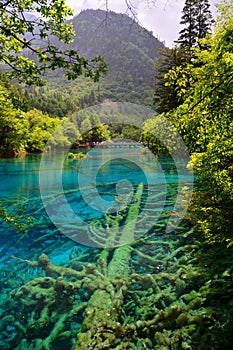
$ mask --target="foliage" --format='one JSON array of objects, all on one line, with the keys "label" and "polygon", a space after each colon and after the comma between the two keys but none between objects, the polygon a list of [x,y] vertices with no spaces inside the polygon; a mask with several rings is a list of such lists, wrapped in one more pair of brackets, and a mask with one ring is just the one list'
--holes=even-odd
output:
[{"label": "foliage", "polygon": [[15,229],[13,230],[24,235],[27,231],[29,227],[33,225],[34,218],[30,217],[24,217],[23,215],[15,214],[11,214],[7,212],[6,208],[4,208],[0,203],[0,223],[1,221],[3,225]]},{"label": "foliage", "polygon": [[18,84],[10,82],[6,75],[2,72],[0,70],[0,84],[4,86],[8,91],[9,97],[11,99],[13,106],[17,109],[19,109],[25,112],[29,111],[31,108],[31,106],[30,102],[26,97],[22,90],[22,86],[21,86]]},{"label": "foliage", "polygon": [[[0,25],[0,42],[1,46],[0,55],[0,61],[11,68],[9,75],[29,84],[43,84],[44,82],[40,76],[49,69],[53,70],[57,68],[64,68],[67,79],[74,79],[83,74],[87,77],[91,78],[96,82],[99,78],[101,73],[106,73],[106,65],[102,57],[96,56],[89,61],[73,49],[61,48],[58,47],[59,42],[63,42],[67,44],[71,42],[75,33],[72,26],[72,22],[66,22],[66,19],[73,14],[71,9],[67,6],[65,0],[54,0],[50,1],[36,0],[21,1],[14,0],[10,1],[2,1],[0,5],[1,24]],[[49,37],[54,36],[54,41],[52,44]]]},{"label": "foliage", "polygon": [[140,141],[144,143],[147,143],[147,145],[152,151],[158,155],[162,153],[163,154],[167,152],[163,144],[159,141],[157,136],[161,130],[160,129],[160,117],[157,115],[152,118],[151,118],[144,122],[141,134]]},{"label": "foliage", "polygon": [[[55,129],[61,124],[61,120],[58,118],[52,118],[47,115],[42,113],[42,112],[35,109],[33,109],[26,113],[25,116],[29,123],[29,136],[28,136],[26,149],[31,152],[41,152],[44,150],[45,146],[46,143]],[[59,144],[59,138],[56,143]]]},{"label": "foliage", "polygon": [[101,10],[86,10],[81,12],[78,16],[74,18],[74,28],[79,36],[71,45],[75,50],[78,46],[82,54],[88,57],[99,54],[103,55],[108,65],[109,75],[116,80],[116,77],[123,82],[122,87],[128,86],[132,83],[137,86],[148,79],[147,85],[153,86],[153,78],[150,74],[154,61],[158,56],[158,49],[163,48],[163,44],[159,40],[154,38],[152,34],[140,26],[127,15],[118,14],[111,11],[107,13]]},{"label": "foliage", "polygon": [[[64,147],[70,144],[70,139],[73,140],[78,138],[79,134],[72,123],[63,118],[63,128],[59,135],[59,130],[54,135],[54,131],[61,124],[62,120],[58,118],[52,118],[38,110],[32,109],[26,112],[24,110],[28,108],[29,104],[26,98],[20,93],[18,89],[7,81],[7,82],[0,83],[0,141],[1,139],[0,152],[0,156],[12,156],[26,151],[31,152],[41,152],[44,150],[46,142],[50,139],[50,143],[52,147]],[[14,91],[17,93],[13,96]],[[7,89],[4,85],[8,87]]]},{"label": "foliage", "polygon": [[[157,156],[162,156],[173,157],[178,157],[180,160],[185,158],[185,154],[186,152],[184,148],[185,146],[180,137],[176,129],[172,123],[162,115],[156,115],[151,118],[145,121],[142,128],[141,136],[140,141],[147,144],[147,147],[153,151]],[[175,163],[177,161],[174,159]]]},{"label": "foliage", "polygon": [[[5,260],[5,266],[1,267],[2,290],[1,307],[2,318],[0,322],[2,345],[4,349],[14,348],[55,349],[59,348],[80,349],[121,349],[185,349],[226,350],[231,348],[233,311],[231,294],[233,286],[232,279],[232,249],[226,250],[221,244],[207,247],[195,230],[187,231],[187,226],[169,237],[164,233],[167,209],[149,233],[130,245],[126,244],[115,249],[84,249],[76,245],[69,252],[69,260],[64,264],[52,263],[46,254],[38,255],[38,243],[49,252],[48,246],[57,248],[58,236],[60,251],[62,238],[50,226],[35,204],[39,198],[27,203],[30,209],[34,204],[37,215],[41,217],[41,228],[33,237],[31,244],[32,249],[18,248],[17,253],[21,256],[29,255],[30,260],[17,259],[21,264],[13,264],[11,258]],[[201,42],[209,47],[209,51],[195,50],[196,64],[188,66],[192,80],[190,84],[186,74],[178,76],[171,72],[169,84],[179,84],[184,102],[177,109],[165,115],[173,122],[185,141],[192,155],[192,164],[198,175],[199,186],[194,194],[191,215],[196,229],[205,234],[209,242],[223,242],[229,246],[233,244],[232,232],[233,176],[233,148],[232,144],[233,128],[232,118],[233,58],[233,3],[224,0],[219,8],[221,12],[214,35]],[[36,110],[22,112],[14,105],[6,87],[1,84],[0,97],[1,138],[7,144],[6,129],[10,131],[11,140],[18,135],[17,121],[22,117],[25,123],[25,146],[34,130],[42,131],[38,139],[34,138],[31,147],[39,140],[37,147],[41,146],[60,120],[51,118]],[[58,132],[53,133],[54,144],[60,139],[65,142],[77,136],[79,129],[82,136],[93,127],[104,127],[96,116],[83,114],[76,121],[77,128],[66,118]],[[154,132],[172,144],[173,128],[166,135],[160,126],[159,115],[145,122],[145,136],[157,149],[161,146],[153,136]],[[145,206],[140,186],[132,199],[125,217],[115,217],[115,229],[119,226],[120,220],[126,223]],[[132,222],[131,230],[114,231],[121,244],[137,230]],[[89,237],[105,244],[110,235],[104,236],[99,228],[93,235],[89,227]],[[18,223],[6,210],[0,208],[0,215],[5,223]],[[66,240],[63,251],[69,247]],[[91,132],[86,140],[94,136]],[[50,200],[54,206],[54,195]],[[22,267],[22,263],[27,263],[26,268]]]},{"label": "foliage", "polygon": [[[133,102],[152,106],[154,78],[152,72],[156,60],[160,55],[158,50],[165,46],[149,32],[126,15],[119,14],[112,12],[107,12],[100,10],[85,10],[73,19],[73,27],[77,34],[73,42],[69,44],[69,48],[80,52],[80,54],[88,58],[99,54],[103,56],[108,66],[108,75],[100,78],[98,83],[94,83],[89,79],[85,79],[81,76],[75,81],[68,82],[62,75],[63,70],[56,70],[55,74],[51,71],[47,73],[45,77],[47,84],[45,87],[26,87],[28,97],[35,108],[43,110],[51,115],[62,116],[72,113],[77,108],[83,108],[97,104],[107,99],[115,101]],[[62,44],[58,47],[63,48]]]},{"label": "foliage", "polygon": [[4,76],[3,81],[0,81],[0,138],[1,142],[0,151],[0,156],[13,156],[25,151],[32,152],[42,152],[45,148],[46,143],[49,141],[48,145],[52,148],[62,148],[71,146],[79,141],[89,142],[98,142],[110,139],[110,133],[107,126],[100,122],[95,115],[91,115],[87,112],[82,115],[78,113],[73,115],[73,119],[68,117],[64,118],[51,117],[41,111],[34,108],[24,112],[29,108],[30,104],[24,95],[20,92],[18,88],[10,83]]},{"label": "foliage", "polygon": [[81,134],[81,138],[80,136],[79,141],[86,142],[100,142],[108,140],[110,140],[110,133],[108,129],[108,126],[101,123],[97,115],[93,114],[89,114],[81,123],[81,129],[80,127]]},{"label": "foliage", "polygon": [[232,39],[233,27],[233,4],[229,1],[224,1],[218,7],[220,14],[217,20],[215,31],[211,37],[202,41],[202,43],[209,46],[210,50],[203,51],[198,48],[195,52],[197,65],[192,68],[196,81],[189,90],[189,95],[181,106],[170,116],[192,154],[192,165],[197,173],[200,187],[194,194],[191,214],[196,227],[202,231],[210,242],[222,241],[229,245],[233,244],[232,231],[233,222],[231,213],[233,202],[233,178],[232,174],[233,166],[233,149],[232,145],[233,127],[232,119],[233,61],[233,43]]},{"label": "foliage", "polygon": [[[51,116],[59,117],[61,118],[70,114],[75,111],[78,107],[78,100],[73,95],[75,91],[70,91],[65,88],[65,85],[59,88],[59,86],[51,85],[49,83],[45,86],[41,87],[36,86],[24,87],[24,92],[25,96],[29,99],[31,103],[34,108],[40,110],[45,113],[47,113]],[[91,82],[86,82],[87,88]]]},{"label": "foliage", "polygon": [[210,9],[210,5],[208,0],[186,0],[184,5],[183,12],[180,23],[181,24],[186,26],[179,32],[179,37],[177,41],[180,45],[182,47],[186,49],[188,53],[192,56],[191,49],[197,45],[199,39],[204,38],[206,34],[210,32],[211,24],[213,23],[212,19],[212,15]]},{"label": "foliage", "polygon": [[157,60],[156,66],[154,104],[155,104],[157,113],[167,112],[178,107],[178,106],[184,102],[189,92],[189,87],[195,82],[192,75],[193,55],[194,57],[193,50],[198,44],[201,49],[205,49],[209,46],[200,41],[210,32],[210,28],[212,23],[212,16],[209,8],[210,6],[207,0],[186,0],[180,24],[186,25],[186,27],[180,31],[178,40],[175,42],[176,44],[173,48],[169,49],[161,50],[162,57]]},{"label": "foliage", "polygon": [[[58,118],[52,118],[40,111],[34,109],[26,112],[24,110],[29,108],[29,104],[26,99],[15,86],[11,85],[8,81],[0,82],[0,138],[1,142],[0,147],[0,156],[11,156],[19,154],[26,151],[33,152],[40,152],[44,150],[46,143],[56,128],[61,124],[61,120]],[[60,145],[61,141],[58,137],[54,145]],[[16,94],[14,96],[13,94],[15,90]]]},{"label": "foliage", "polygon": [[10,100],[10,95],[7,89],[0,83],[0,155],[7,155],[12,153],[15,154],[21,151],[25,150],[28,134],[28,121],[24,117],[23,112],[15,108],[11,99]]},{"label": "foliage", "polygon": [[86,155],[84,153],[80,152],[76,153],[70,152],[68,152],[67,157],[69,159],[81,159],[86,157]]},{"label": "foliage", "polygon": [[[156,107],[156,111],[159,113],[166,112],[178,107],[184,100],[184,95],[183,97],[181,93],[180,78],[186,78],[191,79],[190,74],[190,70],[188,64],[189,56],[182,47],[175,46],[170,49],[168,48],[160,51],[162,58],[158,59],[155,67],[156,71],[155,80],[155,86],[154,103]],[[176,79],[173,77],[176,76]]]},{"label": "foliage", "polygon": [[111,137],[111,139],[127,139],[137,141],[141,140],[140,139],[141,133],[141,129],[129,124],[128,125],[126,124],[117,123],[117,119],[115,124],[111,124],[109,125],[109,129]]}]

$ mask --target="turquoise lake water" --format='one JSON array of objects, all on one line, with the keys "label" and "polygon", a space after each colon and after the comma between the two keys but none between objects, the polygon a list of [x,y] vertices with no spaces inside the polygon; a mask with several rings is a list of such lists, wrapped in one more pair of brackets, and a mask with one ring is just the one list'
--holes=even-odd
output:
[{"label": "turquoise lake water", "polygon": [[[134,201],[139,184],[143,184],[143,191],[139,213],[134,217],[135,223],[135,233],[131,240],[139,240],[150,236],[150,232],[156,233],[159,241],[169,234],[174,235],[177,226],[182,219],[173,221],[174,232],[166,233],[166,227],[164,223],[169,222],[173,210],[182,214],[182,209],[179,202],[185,200],[185,193],[180,190],[192,184],[193,178],[186,170],[186,164],[175,164],[172,159],[155,157],[150,153],[141,148],[129,149],[113,149],[94,149],[84,152],[87,156],[83,160],[77,159],[68,159],[66,154],[60,152],[41,155],[30,155],[20,158],[0,159],[0,188],[1,198],[0,205],[7,210],[8,215],[13,215],[26,233],[17,232],[14,227],[14,223],[1,221],[0,234],[0,275],[2,283],[0,292],[2,303],[0,309],[6,316],[7,302],[12,313],[17,315],[18,309],[8,299],[9,293],[13,293],[24,284],[36,277],[44,276],[43,272],[38,269],[28,268],[22,260],[38,260],[39,256],[45,252],[54,264],[63,265],[74,258],[86,254],[86,262],[95,262],[97,252],[105,246],[104,239],[107,243],[110,218],[114,218],[121,214],[122,219],[119,223],[119,232],[123,231],[126,223],[123,217]],[[4,322],[0,344],[5,349],[18,349],[16,340],[18,336],[14,326],[10,322],[8,327]],[[117,237],[110,248],[120,246],[120,241]],[[144,264],[141,268],[142,273],[150,272]],[[102,230],[104,236],[99,237],[98,230]],[[5,346],[7,341],[12,343],[11,347]]]},{"label": "turquoise lake water", "polygon": [[[33,217],[32,226],[28,225],[26,219],[21,219],[28,233],[22,240],[23,244],[30,244],[33,239],[48,231],[59,235],[62,240],[66,240],[66,236],[58,231],[55,223],[51,221],[43,206],[51,205],[58,216],[64,216],[64,220],[71,220],[71,218],[66,219],[65,215],[71,209],[85,229],[84,223],[90,224],[93,219],[100,219],[106,211],[117,207],[116,196],[128,197],[130,203],[131,196],[139,183],[144,183],[145,187],[144,194],[150,204],[158,213],[152,220],[158,220],[162,210],[166,207],[166,210],[173,209],[178,191],[178,180],[181,187],[192,181],[192,177],[187,173],[178,175],[177,167],[171,159],[162,158],[158,159],[150,153],[142,154],[142,149],[113,149],[107,150],[95,149],[88,152],[88,157],[82,161],[74,159],[67,159],[66,154],[59,152],[45,155],[43,160],[41,155],[28,155],[22,158],[0,159],[0,182],[1,204],[9,214],[15,214],[24,217]],[[1,244],[9,244],[10,239],[14,240],[19,238],[19,233],[15,233],[13,228],[2,222],[1,229]],[[157,196],[161,195],[157,201],[149,197],[152,192]],[[42,196],[46,197],[44,204],[41,199]],[[14,250],[14,243],[10,249]],[[60,196],[61,191],[65,192]],[[57,195],[58,199],[54,200]]]}]

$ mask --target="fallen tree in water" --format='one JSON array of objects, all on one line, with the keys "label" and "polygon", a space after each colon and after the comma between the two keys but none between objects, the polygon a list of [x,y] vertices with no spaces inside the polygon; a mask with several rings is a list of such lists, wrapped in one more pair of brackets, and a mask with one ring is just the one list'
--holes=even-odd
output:
[{"label": "fallen tree in water", "polygon": [[[160,222],[159,232],[155,226],[152,233],[134,241],[134,232],[136,228],[134,218],[138,216],[143,198],[143,184],[137,187],[131,201],[121,217],[110,215],[112,228],[111,235],[107,239],[116,240],[118,244],[115,248],[83,249],[74,248],[67,263],[60,266],[53,263],[45,253],[36,260],[26,260],[17,258],[18,262],[26,267],[24,274],[30,273],[29,281],[21,286],[17,291],[13,290],[2,302],[5,306],[0,323],[1,334],[7,339],[3,345],[3,349],[29,349],[44,350],[71,349],[75,350],[120,349],[160,349],[164,350],[175,349],[219,349],[219,342],[216,338],[218,320],[221,320],[220,309],[216,309],[213,300],[225,288],[231,277],[232,270],[227,271],[216,280],[211,281],[209,273],[206,268],[208,254],[204,257],[198,252],[201,248],[201,244],[184,225],[177,234],[165,235],[166,215]],[[8,274],[1,280],[10,282],[19,275],[15,266],[9,281]],[[203,258],[203,265],[198,262]],[[33,278],[33,271],[38,275]]]}]

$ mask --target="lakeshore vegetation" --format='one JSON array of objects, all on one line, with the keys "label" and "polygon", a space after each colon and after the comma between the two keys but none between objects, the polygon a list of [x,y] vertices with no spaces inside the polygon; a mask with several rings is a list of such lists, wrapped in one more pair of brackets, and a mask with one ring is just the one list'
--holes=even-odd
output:
[{"label": "lakeshore vegetation", "polygon": [[[118,138],[129,138],[144,143],[159,156],[168,155],[164,146],[154,135],[163,133],[159,121],[161,117],[169,120],[181,136],[191,156],[190,166],[194,169],[197,180],[189,209],[184,222],[185,229],[170,238],[159,241],[156,234],[162,230],[158,226],[150,237],[145,237],[146,250],[141,242],[121,246],[111,250],[106,248],[93,253],[89,247],[85,252],[76,247],[70,261],[64,266],[55,266],[45,254],[33,260],[17,259],[29,267],[40,268],[46,272],[35,279],[34,273],[17,292],[17,298],[23,301],[18,308],[23,316],[21,322],[15,322],[12,309],[9,317],[3,304],[6,315],[1,325],[8,332],[7,323],[16,324],[16,334],[10,344],[19,350],[32,341],[40,349],[56,348],[59,337],[73,349],[100,348],[154,349],[228,350],[232,343],[233,305],[232,301],[233,275],[232,261],[233,227],[232,209],[233,205],[233,6],[232,0],[223,0],[217,5],[218,15],[213,23],[208,0],[186,0],[181,19],[183,27],[172,49],[167,48],[155,38],[151,40],[148,32],[138,28],[138,24],[127,17],[109,13],[110,24],[107,30],[114,36],[118,27],[131,26],[130,43],[126,48],[126,37],[123,45],[125,55],[123,59],[127,73],[120,71],[119,62],[122,58],[118,57],[108,35],[103,38],[103,48],[100,44],[104,30],[98,33],[98,41],[90,42],[96,50],[101,47],[100,56],[86,45],[79,53],[76,46],[72,48],[65,46],[71,43],[74,32],[71,21],[65,22],[65,18],[71,13],[64,1],[52,0],[53,8],[39,1],[1,3],[0,8],[4,20],[0,27],[2,73],[0,79],[0,157],[18,156],[28,152],[43,152],[48,141],[51,148],[62,149],[71,145],[75,147]],[[101,119],[86,107],[99,103],[121,101],[125,97],[127,102],[144,103],[154,109],[154,116],[142,121],[141,128],[136,129],[129,118],[122,123],[123,114],[118,113],[115,125],[108,125],[107,114]],[[138,214],[143,196],[143,183],[135,189],[133,200],[122,215],[110,219],[119,237],[130,233],[120,230],[120,220],[127,222]],[[105,11],[82,11],[80,18],[83,33],[91,18],[90,31],[105,19]],[[5,208],[0,207],[0,219],[20,233],[25,234],[26,223],[19,216],[8,214]],[[22,15],[33,8],[43,15],[38,22],[34,16],[26,18]],[[41,40],[48,39],[49,32],[55,36],[54,42],[43,45]],[[147,39],[153,45],[157,42],[156,59],[151,58],[156,54],[147,44]],[[121,40],[126,31],[120,30],[116,35],[116,44]],[[80,329],[72,328],[72,322],[79,324],[82,319]],[[33,59],[22,54],[31,50]],[[95,235],[103,240],[98,226]],[[38,47],[31,44],[36,35]],[[172,138],[172,130],[165,135],[167,139]],[[164,213],[165,222],[170,209]],[[113,57],[104,57],[112,51]],[[28,217],[32,228],[33,218]],[[135,76],[131,67],[136,67]],[[94,253],[95,261],[91,260]]]}]

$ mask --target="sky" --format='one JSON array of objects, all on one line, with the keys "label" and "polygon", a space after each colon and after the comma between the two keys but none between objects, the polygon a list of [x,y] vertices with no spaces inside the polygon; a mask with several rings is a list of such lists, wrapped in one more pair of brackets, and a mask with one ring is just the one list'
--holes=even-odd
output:
[{"label": "sky", "polygon": [[[178,35],[181,28],[179,22],[180,22],[182,10],[184,6],[185,0],[67,0],[68,5],[73,8],[76,14],[85,9],[101,9],[106,10],[106,2],[109,10],[121,13],[127,13],[132,16],[134,13],[140,25],[153,32],[153,35],[163,42],[167,46],[171,47],[173,42],[178,38]],[[214,16],[216,12],[214,4],[219,3],[220,0],[208,0],[211,5],[211,10]],[[132,11],[127,10],[127,2],[131,7]]]}]

